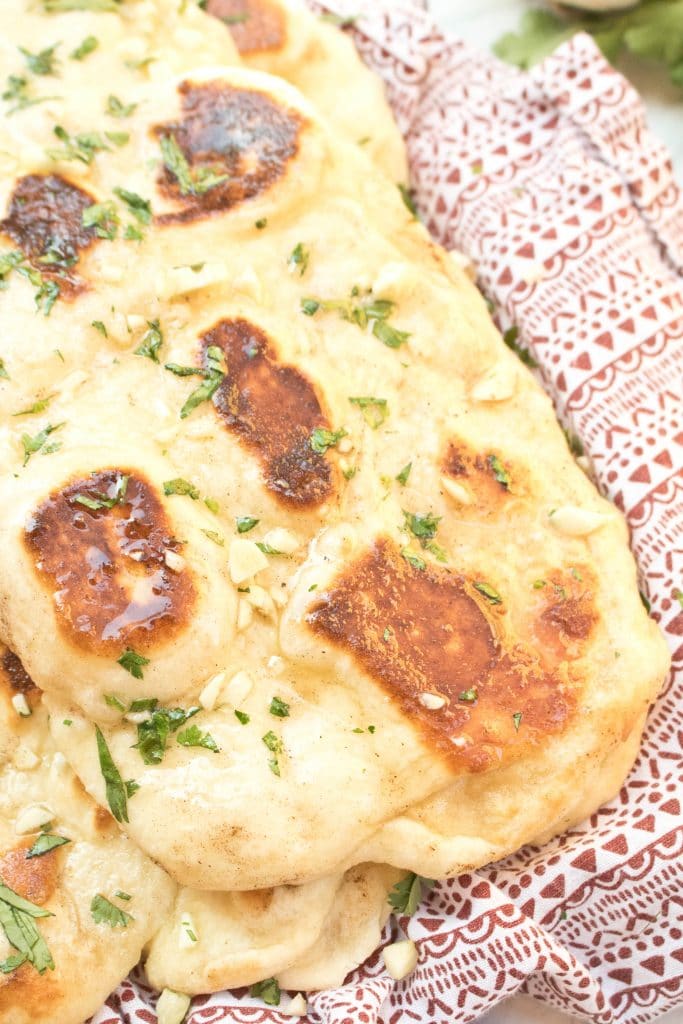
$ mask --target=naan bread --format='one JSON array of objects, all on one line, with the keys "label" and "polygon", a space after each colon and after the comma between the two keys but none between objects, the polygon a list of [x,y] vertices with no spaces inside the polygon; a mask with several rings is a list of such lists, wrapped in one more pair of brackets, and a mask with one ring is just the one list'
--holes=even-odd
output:
[{"label": "naan bread", "polygon": [[[295,89],[262,73],[214,67],[141,87],[128,143],[94,159],[76,186],[101,203],[119,186],[151,201],[155,216],[139,242],[80,235],[69,160],[53,166],[60,182],[13,180],[5,186],[6,230],[15,245],[25,244],[16,198],[49,188],[58,221],[81,255],[48,318],[34,315],[32,283],[13,273],[5,293],[8,408],[52,394],[47,412],[4,422],[7,473],[0,490],[0,628],[48,696],[55,739],[97,802],[107,803],[94,726],[98,722],[119,771],[140,786],[119,818],[127,834],[181,883],[201,889],[244,890],[309,882],[372,858],[405,867],[404,829],[414,870],[470,868],[575,819],[615,787],[620,744],[635,732],[667,669],[664,641],[640,605],[624,522],[574,464],[546,396],[501,340],[472,284],[410,216],[396,192],[361,151],[333,135]],[[43,429],[63,424],[26,456],[21,432]],[[134,746],[140,731],[167,732],[152,752]],[[586,766],[584,798],[579,800],[570,761]],[[171,168],[160,164],[161,142],[181,149]],[[151,355],[150,326],[158,320],[162,339]],[[136,712],[133,699],[159,703]],[[481,803],[497,808],[490,824]]]},{"label": "naan bread", "polygon": [[[110,815],[97,806],[88,796],[49,737],[46,713],[39,694],[16,657],[0,646],[0,882],[48,916],[35,918],[31,910],[28,921],[38,930],[44,944],[35,948],[36,962],[24,962],[12,970],[6,959],[18,954],[7,940],[9,911],[6,890],[0,888],[0,962],[0,1018],[10,1024],[82,1024],[99,1006],[139,959],[142,948],[155,932],[160,919],[170,910],[175,887],[165,874],[120,833]],[[97,897],[108,899],[112,923],[95,921],[90,903]],[[37,842],[48,843],[46,836],[67,838],[69,842],[29,857]]]},{"label": "naan bread", "polygon": [[380,940],[381,930],[389,914],[388,893],[401,876],[395,869],[367,864],[350,869],[345,875],[333,876],[298,887],[289,886],[243,893],[202,892],[185,888],[180,890],[173,911],[149,945],[145,967],[151,986],[194,994],[248,985],[270,977],[279,977],[283,988],[308,990],[341,986],[348,973],[371,954]]},{"label": "naan bread", "polygon": [[404,144],[386,100],[380,79],[362,64],[351,40],[320,17],[314,17],[300,0],[208,0],[206,10],[229,27],[240,55],[246,66],[280,76],[291,82],[313,101],[318,109],[344,138],[365,148],[375,164],[394,182],[407,182],[407,168]]}]

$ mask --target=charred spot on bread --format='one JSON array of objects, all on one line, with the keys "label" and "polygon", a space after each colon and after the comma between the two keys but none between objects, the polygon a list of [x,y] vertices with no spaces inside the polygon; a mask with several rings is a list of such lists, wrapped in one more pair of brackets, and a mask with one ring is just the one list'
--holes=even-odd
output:
[{"label": "charred spot on bread", "polygon": [[304,123],[302,116],[261,91],[236,87],[220,81],[196,83],[184,81],[178,87],[181,98],[181,117],[178,121],[155,126],[153,131],[160,141],[172,146],[187,169],[184,176],[165,163],[158,178],[158,186],[163,195],[177,203],[179,208],[155,217],[158,224],[185,223],[231,209],[269,189],[286,174],[290,161],[298,154],[300,133]]},{"label": "charred spot on bread", "polygon": [[70,642],[95,654],[118,655],[128,646],[147,651],[171,639],[187,624],[196,598],[190,570],[172,571],[166,563],[166,552],[179,553],[183,545],[174,536],[162,503],[154,487],[138,471],[108,467],[72,481],[50,495],[33,513],[23,536],[38,576],[53,591],[57,621]]},{"label": "charred spot on bread", "polygon": [[409,564],[389,540],[380,539],[357,560],[346,568],[311,607],[306,619],[311,630],[345,651],[368,673],[427,737],[429,742],[461,770],[482,772],[518,756],[526,746],[566,727],[574,711],[576,697],[561,675],[545,669],[533,650],[506,634],[496,613],[468,579],[450,570],[429,566],[421,570]]},{"label": "charred spot on bread", "polygon": [[206,7],[207,12],[225,23],[229,29],[239,53],[247,56],[259,53],[267,53],[272,54],[282,49],[286,38],[286,25],[284,13],[277,5],[265,0],[208,0]]},{"label": "charred spot on bread", "polygon": [[442,472],[446,480],[450,479],[463,488],[463,504],[468,503],[494,511],[503,507],[510,493],[517,493],[519,489],[518,473],[514,472],[508,461],[494,447],[482,452],[473,451],[464,442],[451,440],[442,462]]},{"label": "charred spot on bread", "polygon": [[58,283],[61,297],[73,297],[85,289],[85,283],[75,271],[80,255],[98,240],[95,229],[83,226],[83,212],[96,201],[89,193],[57,174],[29,174],[18,180],[11,195],[7,215],[0,223],[0,230],[11,238],[34,268],[40,271],[43,277]]},{"label": "charred spot on bread", "polygon": [[284,504],[302,508],[316,506],[329,497],[333,490],[332,467],[327,457],[311,447],[311,436],[317,428],[328,429],[330,425],[312,382],[297,368],[280,362],[272,342],[261,329],[244,319],[221,321],[201,337],[203,355],[212,345],[220,348],[226,357],[227,372],[212,401],[222,421],[260,460],[266,487]]}]

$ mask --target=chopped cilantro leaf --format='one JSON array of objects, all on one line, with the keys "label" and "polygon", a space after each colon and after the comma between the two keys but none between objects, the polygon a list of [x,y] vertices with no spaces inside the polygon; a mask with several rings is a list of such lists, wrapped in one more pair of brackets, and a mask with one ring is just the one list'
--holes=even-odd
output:
[{"label": "chopped cilantro leaf", "polygon": [[271,731],[269,731],[262,737],[262,741],[270,752],[274,755],[268,762],[271,772],[279,777],[281,773],[279,765],[278,756],[283,750],[282,741]]},{"label": "chopped cilantro leaf", "polygon": [[521,712],[517,712],[512,715],[515,731],[519,731],[520,725],[523,717]]},{"label": "chopped cilantro leaf", "polygon": [[216,531],[206,529],[202,528],[202,533],[209,539],[214,543],[219,546],[223,547],[225,543],[224,537]]},{"label": "chopped cilantro leaf", "polygon": [[416,553],[411,552],[409,548],[403,547],[400,552],[402,556],[408,563],[411,567],[420,571],[426,571],[426,561]]},{"label": "chopped cilantro leaf", "polygon": [[267,1005],[278,1006],[280,1003],[281,994],[278,982],[275,978],[269,978],[250,986],[249,993],[254,998],[261,998]]},{"label": "chopped cilantro leaf", "polygon": [[97,320],[91,322],[91,326],[92,326],[97,330],[106,338],[108,337],[107,329],[105,325],[102,321]]},{"label": "chopped cilantro leaf", "polygon": [[220,185],[229,179],[229,175],[216,173],[206,166],[196,170],[192,170],[182,150],[173,135],[161,136],[160,143],[164,164],[169,173],[175,177],[182,195],[200,195]]},{"label": "chopped cilantro leaf", "polygon": [[490,454],[486,457],[495,478],[507,491],[510,487],[510,478],[509,474],[500,460],[495,454]]},{"label": "chopped cilantro leaf", "polygon": [[22,897],[7,886],[0,882],[0,925],[8,942],[17,951],[17,955],[12,956],[0,964],[0,972],[7,974],[14,970],[23,963],[30,962],[40,975],[47,969],[54,970],[54,961],[46,944],[35,923],[35,919],[55,916],[51,912],[35,905]]},{"label": "chopped cilantro leaf", "polygon": [[427,548],[427,542],[435,537],[441,517],[433,515],[432,513],[422,514],[416,514],[403,510],[404,520],[404,528],[410,531],[415,537],[419,539],[420,543],[423,548]]},{"label": "chopped cilantro leaf", "polygon": [[247,725],[250,721],[250,716],[246,713],[236,709],[234,712],[235,716],[242,725]]},{"label": "chopped cilantro leaf", "polygon": [[109,240],[116,238],[120,221],[116,208],[112,200],[101,203],[97,203],[85,208],[82,212],[81,218],[83,227],[87,228],[94,227],[97,237]]},{"label": "chopped cilantro leaf", "polygon": [[502,604],[502,597],[488,582],[478,581],[473,584],[475,589],[485,597],[491,604],[496,605]]},{"label": "chopped cilantro leaf", "polygon": [[310,437],[310,446],[317,454],[325,454],[329,448],[337,445],[340,440],[347,435],[347,431],[343,428],[337,431],[331,431],[325,428],[315,428]]},{"label": "chopped cilantro leaf", "polygon": [[0,379],[5,379],[9,380],[10,378],[5,366],[4,360],[0,357]]},{"label": "chopped cilantro leaf", "polygon": [[135,679],[143,679],[143,668],[150,663],[149,659],[136,652],[131,648],[127,648],[117,661],[119,665],[131,674]]},{"label": "chopped cilantro leaf", "polygon": [[115,819],[120,822],[128,822],[127,799],[127,785],[124,784],[118,769],[114,762],[105,739],[100,729],[97,725],[95,729],[99,761],[101,773],[105,782],[107,802]]},{"label": "chopped cilantro leaf", "polygon": [[90,906],[91,914],[96,924],[100,924],[104,923],[108,925],[112,928],[119,927],[127,927],[128,923],[133,920],[132,916],[113,904],[103,896],[99,894],[92,898]]},{"label": "chopped cilantro leaf", "polygon": [[412,462],[407,463],[401,471],[396,475],[395,479],[403,486],[407,483],[412,467]]},{"label": "chopped cilantro leaf", "polygon": [[354,405],[358,406],[361,410],[365,421],[372,429],[376,429],[384,423],[389,413],[388,403],[386,399],[371,397],[349,397],[349,402]]},{"label": "chopped cilantro leaf", "polygon": [[[150,718],[137,724],[137,742],[134,747],[138,749],[145,764],[157,764],[162,761],[169,736],[179,730],[188,720],[201,711],[200,707],[194,706],[189,709],[158,707],[155,702]],[[196,745],[190,743],[186,745]]]},{"label": "chopped cilantro leaf", "polygon": [[395,913],[413,916],[423,896],[423,887],[429,889],[436,883],[432,880],[425,878],[414,873],[409,873],[402,880],[395,884],[388,898],[389,903]]},{"label": "chopped cilantro leaf", "polygon": [[239,534],[245,533],[250,531],[257,526],[260,521],[259,519],[249,516],[241,516],[236,518],[236,527]]},{"label": "chopped cilantro leaf", "polygon": [[406,207],[412,215],[414,219],[418,219],[418,211],[411,191],[408,187],[401,183],[397,186],[402,199]]},{"label": "chopped cilantro leaf", "polygon": [[107,104],[105,109],[105,113],[113,117],[121,119],[131,116],[134,112],[138,105],[137,103],[124,104],[119,98],[114,95],[109,95],[107,99]]},{"label": "chopped cilantro leaf", "polygon": [[517,339],[519,335],[519,329],[516,325],[506,331],[503,335],[503,340],[507,347],[511,349],[519,358],[524,364],[530,368],[537,368],[538,364],[529,351],[518,344]]},{"label": "chopped cilantro leaf", "polygon": [[114,187],[113,191],[116,196],[124,202],[133,216],[142,224],[147,225],[151,222],[152,216],[151,202],[135,193],[120,187]]},{"label": "chopped cilantro leaf", "polygon": [[199,490],[192,484],[188,481],[182,478],[176,478],[163,483],[164,494],[167,496],[173,495],[188,496],[193,500],[199,499]]},{"label": "chopped cilantro leaf", "polygon": [[55,52],[59,43],[34,54],[22,47],[18,47],[24,57],[28,68],[33,74],[41,76],[56,75],[57,73],[55,68],[56,60]]},{"label": "chopped cilantro leaf", "polygon": [[308,266],[310,254],[302,243],[298,243],[292,251],[288,258],[287,263],[290,270],[299,269],[299,276],[303,276]]},{"label": "chopped cilantro leaf", "polygon": [[83,39],[83,40],[70,54],[70,59],[81,61],[96,49],[100,45],[98,40],[94,35],[89,35]]},{"label": "chopped cilantro leaf", "polygon": [[43,832],[38,837],[31,848],[26,854],[26,859],[31,859],[45,854],[63,845],[70,843],[72,841],[66,837]]},{"label": "chopped cilantro leaf", "polygon": [[473,686],[468,689],[460,693],[458,700],[466,703],[470,703],[475,702],[478,698],[478,692],[476,687]]},{"label": "chopped cilantro leaf", "polygon": [[52,394],[42,399],[38,400],[28,407],[24,409],[12,414],[13,417],[18,417],[26,415],[33,415],[43,412],[49,405],[53,397],[56,397]]},{"label": "chopped cilantro leaf", "polygon": [[45,455],[56,451],[60,447],[59,443],[46,444],[47,440],[50,435],[65,425],[63,422],[55,425],[48,424],[40,431],[32,437],[27,434],[22,434],[21,441],[24,451],[23,466],[26,466],[32,455],[42,451]]},{"label": "chopped cilantro leaf", "polygon": [[155,363],[159,363],[158,353],[163,343],[163,336],[158,319],[151,321],[147,321],[148,330],[145,333],[140,344],[135,350],[135,354],[149,358]]},{"label": "chopped cilantro leaf", "polygon": [[282,718],[289,717],[290,711],[290,706],[275,695],[271,701],[269,709],[270,714]]},{"label": "chopped cilantro leaf", "polygon": [[77,161],[90,165],[98,152],[109,149],[103,137],[98,132],[82,133],[72,137],[62,126],[58,125],[53,128],[53,133],[65,145],[60,149],[56,148],[46,149],[47,154],[54,160]]},{"label": "chopped cilantro leaf", "polygon": [[202,747],[210,750],[213,752],[219,752],[219,748],[216,742],[208,732],[202,732],[195,723],[193,725],[178,733],[177,738],[177,742],[183,746],[196,747]]}]

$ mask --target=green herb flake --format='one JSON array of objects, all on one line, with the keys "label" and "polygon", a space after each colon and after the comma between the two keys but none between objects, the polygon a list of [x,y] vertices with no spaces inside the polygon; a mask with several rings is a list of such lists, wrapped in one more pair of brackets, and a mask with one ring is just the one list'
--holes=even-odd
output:
[{"label": "green herb flake", "polygon": [[94,204],[82,210],[81,220],[84,228],[95,228],[96,236],[103,239],[112,240],[116,238],[120,221],[115,205],[112,201]]},{"label": "green herb flake", "polygon": [[[151,717],[137,725],[137,742],[135,746],[146,765],[159,764],[162,760],[167,747],[168,738],[186,724],[188,720],[200,712],[202,708],[195,706],[188,709],[159,707],[154,699],[150,703]],[[190,733],[190,740],[194,737],[194,733]]]},{"label": "green herb flake", "polygon": [[519,329],[517,326],[513,326],[503,333],[503,340],[507,347],[511,349],[525,365],[531,368],[537,368],[538,364],[534,358],[527,349],[518,344]]},{"label": "green herb flake", "polygon": [[257,230],[262,230],[266,228],[268,223],[267,218],[260,218],[254,222],[254,226],[255,226]]},{"label": "green herb flake", "polygon": [[260,998],[268,1005],[277,1006],[280,1004],[281,994],[279,984],[275,978],[270,978],[259,982],[250,986],[249,992],[251,997],[256,998]]},{"label": "green herb flake", "polygon": [[72,11],[89,11],[101,13],[106,12],[114,12],[118,11],[121,0],[43,0],[43,4],[44,10],[48,13],[54,13]]},{"label": "green herb flake", "polygon": [[190,747],[201,747],[217,753],[220,749],[212,736],[207,732],[202,732],[195,723],[183,731],[177,734],[177,741],[180,745]]},{"label": "green herb flake", "polygon": [[126,712],[126,706],[115,694],[104,694],[104,702],[110,707],[118,711],[122,714]]},{"label": "green herb flake", "polygon": [[383,633],[383,638],[384,642],[389,642],[394,635],[394,630],[390,627],[386,627]]},{"label": "green herb flake", "polygon": [[30,859],[41,856],[48,853],[52,850],[72,842],[66,837],[43,832],[38,837],[33,845],[26,854],[26,859]]},{"label": "green herb flake", "polygon": [[0,357],[0,379],[5,379],[9,380],[10,378],[9,373],[7,372],[4,360]]},{"label": "green herb flake", "polygon": [[106,798],[112,814],[118,822],[128,822],[127,799],[128,793],[118,769],[114,762],[105,739],[100,729],[97,725],[95,729],[99,761],[101,773],[105,782]]},{"label": "green herb flake", "polygon": [[388,347],[397,348],[406,342],[410,336],[409,333],[400,331],[388,323],[388,318],[393,312],[395,304],[392,300],[374,297],[368,294],[361,298],[359,289],[355,286],[347,300],[325,300],[313,297],[302,298],[300,304],[301,311],[306,315],[313,316],[319,311],[335,311],[345,320],[355,324],[363,330],[371,324],[372,333]]},{"label": "green herb flake", "polygon": [[256,545],[263,554],[268,555],[274,556],[278,556],[283,554],[283,552],[275,548],[271,545],[265,542],[258,542],[257,540]]},{"label": "green herb flake", "polygon": [[106,924],[112,928],[121,927],[126,928],[129,922],[133,920],[132,916],[116,906],[103,896],[99,894],[93,897],[90,906],[91,915],[96,924]]},{"label": "green herb flake", "polygon": [[55,916],[51,912],[39,907],[25,899],[4,884],[0,883],[0,925],[9,943],[18,952],[0,964],[0,972],[6,974],[10,973],[23,963],[31,963],[40,975],[48,969],[54,970],[54,961],[46,944],[35,923],[35,919]]},{"label": "green herb flake", "polygon": [[217,173],[206,167],[192,170],[181,148],[173,135],[161,136],[160,145],[164,164],[169,173],[175,177],[182,195],[200,195],[222,184],[229,179],[229,175]]},{"label": "green herb flake", "polygon": [[59,43],[34,54],[22,47],[18,47],[24,57],[28,68],[31,73],[40,76],[57,75],[56,66],[57,59],[55,53]]},{"label": "green herb flake", "polygon": [[129,894],[118,889],[113,895],[117,898],[126,901],[130,901],[133,897]]},{"label": "green herb flake", "polygon": [[679,589],[675,589],[673,592],[674,599],[678,602],[683,610],[683,591]]},{"label": "green herb flake", "polygon": [[418,219],[418,212],[411,190],[405,185],[400,182],[397,186],[398,189],[404,204],[414,219]]},{"label": "green herb flake", "polygon": [[412,462],[407,463],[401,471],[396,475],[395,479],[401,486],[405,486],[409,478],[412,468]]},{"label": "green herb flake", "polygon": [[274,716],[281,718],[289,717],[290,713],[290,705],[283,701],[279,697],[274,696],[271,701],[269,709],[269,713]]},{"label": "green herb flake", "polygon": [[459,701],[467,703],[471,703],[475,702],[478,698],[478,692],[476,687],[472,687],[460,693],[458,699]]},{"label": "green herb flake", "polygon": [[152,219],[152,210],[150,200],[145,199],[136,193],[132,192],[121,187],[114,187],[113,192],[127,207],[129,211],[140,224],[149,225]]},{"label": "green herb flake", "polygon": [[183,496],[187,496],[194,500],[198,500],[200,495],[199,489],[188,481],[182,478],[176,478],[163,483],[163,487],[164,495],[169,496],[174,495]]},{"label": "green herb flake", "polygon": [[404,520],[404,528],[418,538],[422,547],[426,549],[428,541],[432,540],[435,536],[442,517],[436,516],[431,513],[423,514],[416,514],[403,510]]},{"label": "green herb flake", "polygon": [[279,765],[278,756],[283,750],[283,746],[282,742],[273,731],[269,731],[262,737],[262,741],[267,748],[274,756],[268,762],[271,772],[279,777],[281,773]]},{"label": "green herb flake", "polygon": [[350,404],[355,405],[361,409],[364,420],[373,430],[376,429],[384,423],[389,414],[389,409],[387,400],[382,398],[377,398],[376,397],[349,397]]},{"label": "green herb flake", "polygon": [[12,414],[13,417],[19,417],[27,415],[32,415],[42,413],[49,405],[52,399],[56,396],[52,394],[42,399],[38,400],[28,407],[24,409]]},{"label": "green herb flake", "polygon": [[515,731],[519,731],[520,725],[523,717],[522,712],[517,712],[512,715]]},{"label": "green herb flake", "polygon": [[23,434],[21,438],[24,453],[23,466],[26,466],[32,456],[40,452],[44,454],[49,454],[55,452],[60,447],[60,443],[53,443],[47,444],[47,440],[50,435],[64,426],[64,422],[54,425],[48,424],[34,436]]},{"label": "green herb flake", "polygon": [[129,241],[135,241],[140,242],[144,240],[144,235],[134,224],[128,224],[125,229],[123,236],[124,240]]},{"label": "green herb flake", "polygon": [[489,454],[487,457],[487,461],[497,482],[507,490],[510,490],[510,478],[509,474],[500,460],[495,454]]},{"label": "green herb flake", "polygon": [[[211,399],[221,384],[226,372],[226,366],[224,354],[218,346],[209,346],[206,351],[206,358],[207,364],[206,369],[199,371],[204,378],[204,382],[190,394],[181,409],[180,418],[184,420],[200,404]],[[172,364],[166,364],[168,370]]]},{"label": "green herb flake", "polygon": [[135,651],[131,648],[127,648],[117,661],[118,664],[132,675],[135,679],[143,679],[143,668],[149,664],[151,661]]},{"label": "green herb flake", "polygon": [[108,334],[107,329],[105,325],[102,321],[97,320],[91,322],[91,326],[93,327],[106,338],[108,338]]},{"label": "green herb flake", "polygon": [[108,95],[105,111],[107,115],[120,119],[127,118],[133,114],[138,105],[137,103],[126,104],[114,95]]},{"label": "green herb flake", "polygon": [[310,437],[310,446],[314,452],[321,454],[325,454],[330,447],[336,446],[341,439],[347,435],[347,431],[342,427],[337,431],[333,431],[319,427],[314,429]]},{"label": "green herb flake", "polygon": [[643,591],[639,591],[640,600],[642,604],[649,616],[651,609],[651,604],[649,600]]},{"label": "green herb flake", "polygon": [[119,474],[117,477],[113,494],[104,494],[96,492],[96,497],[79,494],[72,499],[74,503],[80,504],[92,511],[97,511],[103,509],[110,509],[125,503],[126,499],[129,480],[129,476],[124,474]]},{"label": "green herb flake", "polygon": [[158,364],[159,362],[158,353],[163,343],[163,334],[161,330],[159,320],[156,319],[152,321],[147,321],[147,330],[143,336],[140,345],[134,350],[136,354],[148,358]]},{"label": "green herb flake", "polygon": [[241,516],[236,518],[236,529],[239,534],[247,533],[253,529],[259,524],[260,519],[249,516]]},{"label": "green herb flake", "polygon": [[89,34],[70,54],[70,58],[73,60],[82,61],[99,46],[99,40],[94,36]]},{"label": "green herb flake", "polygon": [[476,590],[480,593],[493,605],[498,605],[502,604],[502,597],[491,585],[483,581],[476,581],[473,585]]},{"label": "green herb flake", "polygon": [[9,75],[7,79],[5,89],[0,97],[9,104],[14,104],[7,112],[8,117],[31,106],[36,105],[51,100],[57,99],[59,97],[50,96],[33,97],[29,91],[29,81],[26,77],[17,75]]},{"label": "green herb flake", "polygon": [[547,584],[547,581],[542,579],[538,579],[533,582],[533,589],[537,589],[536,590],[544,588]]},{"label": "green herb flake", "polygon": [[246,713],[242,711],[236,709],[234,712],[236,718],[237,718],[241,725],[247,725],[250,721],[250,716]]},{"label": "green herb flake", "polygon": [[209,539],[218,546],[223,547],[225,543],[224,537],[216,531],[211,530],[202,528],[201,532]]},{"label": "green herb flake", "polygon": [[218,514],[220,510],[220,506],[216,500],[210,497],[205,497],[204,502],[207,508],[214,514]]},{"label": "green herb flake", "polygon": [[287,265],[292,272],[298,269],[300,276],[303,276],[308,267],[310,253],[300,241],[295,247],[290,254],[287,260]]},{"label": "green herb flake", "polygon": [[131,780],[126,780],[125,785],[126,794],[129,799],[140,789],[140,785],[135,780],[129,779]]},{"label": "green herb flake", "polygon": [[394,913],[410,916],[414,914],[423,897],[423,888],[429,889],[435,884],[434,880],[428,879],[413,873],[408,873],[403,879],[396,883],[388,897],[388,901]]},{"label": "green herb flake", "polygon": [[98,152],[110,150],[102,135],[96,132],[82,133],[72,137],[62,126],[58,125],[53,128],[54,135],[64,144],[62,148],[50,148],[46,150],[48,156],[52,159],[60,161],[78,161],[90,166]]},{"label": "green herb flake", "polygon": [[426,562],[422,557],[415,553],[411,552],[409,548],[403,547],[400,552],[402,556],[411,567],[419,571],[426,571]]}]

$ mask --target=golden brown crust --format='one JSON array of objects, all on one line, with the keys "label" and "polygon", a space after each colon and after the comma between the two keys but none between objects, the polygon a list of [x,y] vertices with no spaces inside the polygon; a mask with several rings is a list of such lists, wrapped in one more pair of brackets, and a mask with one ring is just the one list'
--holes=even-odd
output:
[{"label": "golden brown crust", "polygon": [[513,477],[510,463],[493,450],[482,453],[473,452],[462,442],[450,441],[443,463],[443,471],[446,476],[465,486],[479,507],[484,506],[489,510],[498,511],[505,507],[508,496],[512,493],[517,493],[518,487],[513,486]]},{"label": "golden brown crust", "polygon": [[[23,537],[36,571],[46,585],[56,593],[57,620],[70,642],[93,653],[120,653],[126,646],[147,650],[174,637],[188,623],[195,600],[195,590],[188,568],[171,572],[164,559],[167,551],[178,553],[183,545],[175,538],[155,488],[138,473],[119,468],[99,470],[88,477],[77,479],[51,494],[35,512]],[[121,501],[115,498],[122,488],[121,480],[127,480]]]},{"label": "golden brown crust", "polygon": [[27,853],[36,841],[34,836],[20,842],[12,849],[5,852],[0,859],[0,877],[5,884],[24,898],[40,906],[44,905],[54,893],[59,882],[61,860],[60,858],[61,848],[56,848],[38,857],[27,858]]},{"label": "golden brown crust", "polygon": [[286,26],[284,14],[280,8],[266,0],[209,0],[206,8],[207,12],[227,24],[238,50],[240,54],[273,53],[282,49],[286,39]]},{"label": "golden brown crust", "polygon": [[271,97],[257,90],[232,87],[223,82],[192,83],[186,80],[177,88],[181,96],[182,116],[181,121],[154,126],[153,131],[158,138],[173,138],[182,151],[192,174],[207,171],[226,176],[225,181],[206,190],[183,191],[177,177],[165,166],[159,174],[158,186],[162,194],[178,203],[179,210],[162,214],[156,218],[159,224],[186,223],[232,208],[266,191],[284,176],[299,147],[299,135],[304,123],[301,114],[278,103]]},{"label": "golden brown crust", "polygon": [[80,255],[98,240],[94,227],[83,227],[82,212],[96,201],[89,193],[59,175],[30,174],[18,179],[10,198],[7,216],[0,223],[0,228],[21,250],[43,277],[58,282],[61,298],[72,297],[85,289],[85,283],[72,269],[78,262]]},{"label": "golden brown crust", "polygon": [[[498,605],[492,606],[476,589],[475,582],[447,570],[412,567],[388,540],[380,540],[335,580],[310,611],[307,619],[313,631],[348,651],[422,729],[440,752],[445,753],[463,771],[484,771],[521,755],[528,746],[566,728],[576,711],[576,697],[559,671],[546,671],[536,650],[505,634]],[[443,700],[442,707],[429,706],[432,695]]]},{"label": "golden brown crust", "polygon": [[221,321],[201,338],[204,355],[210,346],[219,347],[226,356],[227,373],[214,398],[214,404],[222,421],[250,449],[260,458],[267,488],[285,504],[302,508],[316,506],[329,497],[332,491],[332,469],[327,459],[311,447],[311,434],[317,428],[329,428],[330,424],[323,411],[314,386],[298,368],[279,363],[273,346],[263,331],[244,319]]}]

